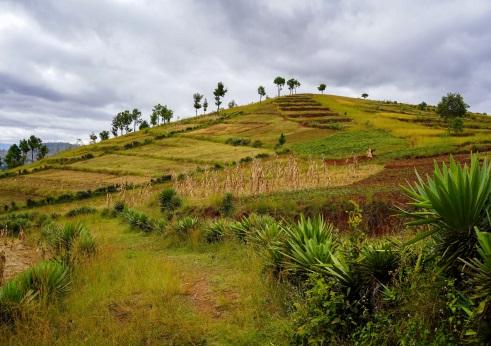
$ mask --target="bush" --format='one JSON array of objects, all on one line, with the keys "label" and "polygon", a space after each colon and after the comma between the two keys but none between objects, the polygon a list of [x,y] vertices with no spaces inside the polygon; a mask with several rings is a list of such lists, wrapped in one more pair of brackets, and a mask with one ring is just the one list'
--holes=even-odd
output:
[{"label": "bush", "polygon": [[262,141],[258,140],[255,140],[252,144],[253,147],[255,148],[259,148],[263,146],[263,145]]},{"label": "bush", "polygon": [[470,166],[457,164],[451,156],[450,166],[443,164],[441,170],[436,163],[433,177],[428,177],[426,182],[417,174],[418,182],[413,186],[405,188],[406,193],[411,200],[409,204],[415,210],[403,211],[404,214],[413,219],[412,225],[429,225],[431,230],[418,237],[414,241],[430,236],[435,240],[437,253],[442,257],[442,265],[455,269],[458,257],[465,260],[475,257],[476,251],[476,236],[473,230],[477,227],[482,227],[486,221],[486,216],[491,210],[491,164],[485,159],[481,166],[477,155],[472,155]]},{"label": "bush", "polygon": [[[72,264],[77,254],[73,251],[75,244],[78,244],[79,250],[88,254],[92,253],[91,247],[95,247],[92,237],[84,225],[80,223],[76,224],[68,223],[63,225],[49,224],[42,229],[42,237],[52,249],[56,258],[68,265]],[[81,241],[83,245],[79,245]]]},{"label": "bush", "polygon": [[221,212],[223,215],[228,217],[231,216],[234,210],[234,198],[232,194],[230,193],[226,193],[222,201],[221,202],[220,208]]},{"label": "bush", "polygon": [[283,253],[285,257],[286,261],[285,265],[287,269],[294,273],[304,274],[323,271],[323,266],[333,263],[331,255],[335,250],[337,244],[334,238],[334,234],[335,230],[333,224],[326,224],[321,216],[313,219],[307,218],[306,220],[302,215],[297,225],[293,225],[285,228],[286,238],[285,248]]},{"label": "bush", "polygon": [[91,207],[83,206],[84,207],[75,208],[69,211],[65,214],[68,217],[74,217],[80,215],[92,214],[97,212],[97,210],[96,209]]},{"label": "bush", "polygon": [[122,213],[125,209],[126,208],[125,203],[121,201],[117,201],[114,205],[114,207],[113,208],[116,213]]},{"label": "bush", "polygon": [[192,230],[198,225],[198,218],[188,216],[178,220],[176,224],[176,230],[179,236],[187,236],[190,232]]},{"label": "bush", "polygon": [[229,225],[226,220],[222,219],[220,219],[210,223],[206,229],[205,234],[205,238],[208,243],[217,243],[221,241],[227,232]]},{"label": "bush", "polygon": [[399,252],[391,248],[390,244],[386,243],[378,248],[371,246],[365,246],[361,253],[361,258],[358,262],[358,268],[365,283],[372,288],[375,287],[380,287],[380,285],[385,285],[389,284],[395,275],[398,268],[400,259]]},{"label": "bush", "polygon": [[1,219],[0,220],[0,228],[6,229],[9,234],[13,236],[17,236],[21,230],[25,230],[29,225],[30,222],[28,214],[11,214]]},{"label": "bush", "polygon": [[230,144],[234,146],[246,146],[250,145],[251,142],[250,139],[236,138],[228,138],[225,142],[226,144]]},{"label": "bush", "polygon": [[248,163],[253,161],[253,158],[249,156],[242,158],[238,161],[241,163]]},{"label": "bush", "polygon": [[145,213],[132,209],[127,209],[123,214],[123,216],[128,223],[129,223],[132,228],[140,230],[147,233],[156,230],[155,224],[152,219],[148,217]]},{"label": "bush", "polygon": [[170,213],[177,209],[182,205],[182,201],[181,199],[173,188],[166,188],[160,193],[159,198],[160,207],[161,211],[166,211]]},{"label": "bush", "polygon": [[343,344],[340,340],[345,340],[355,329],[362,317],[362,311],[358,302],[349,299],[341,289],[340,290],[335,281],[315,275],[309,278],[306,285],[308,288],[305,294],[305,300],[294,305],[295,309],[293,314],[294,326],[293,344],[302,345],[331,345]]},{"label": "bush", "polygon": [[26,292],[30,290],[36,292],[40,299],[44,302],[46,302],[69,291],[71,280],[70,282],[69,268],[63,263],[55,261],[45,261],[37,264],[19,275],[18,281],[20,285]]}]

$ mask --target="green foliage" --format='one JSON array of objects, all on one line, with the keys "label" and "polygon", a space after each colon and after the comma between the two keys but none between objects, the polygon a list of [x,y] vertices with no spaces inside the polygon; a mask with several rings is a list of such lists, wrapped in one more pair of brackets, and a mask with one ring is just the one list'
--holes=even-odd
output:
[{"label": "green foliage", "polygon": [[434,174],[425,181],[418,175],[418,183],[405,188],[406,193],[411,200],[409,204],[415,211],[404,211],[405,215],[413,219],[410,225],[429,225],[431,230],[415,239],[417,240],[430,235],[436,240],[438,254],[442,256],[443,264],[453,266],[457,258],[468,259],[473,257],[475,253],[476,236],[473,229],[484,224],[486,213],[490,212],[491,190],[491,164],[485,159],[481,165],[477,155],[472,155],[470,166],[457,164],[452,157],[449,166],[443,164],[441,168],[435,163]]},{"label": "green foliage", "polygon": [[334,238],[334,234],[335,230],[332,224],[325,223],[324,219],[320,216],[312,219],[309,218],[305,219],[302,215],[297,225],[293,225],[285,228],[286,238],[285,246],[283,253],[287,260],[285,264],[287,269],[294,273],[304,274],[311,272],[318,272],[325,268],[325,265],[332,264],[332,254],[335,250],[337,244]]},{"label": "green foliage", "polygon": [[361,258],[358,262],[358,269],[365,283],[371,286],[388,285],[396,274],[400,261],[400,255],[398,251],[392,248],[392,247],[388,242],[379,247],[370,246],[370,245],[364,247],[361,253]]},{"label": "green foliage", "polygon": [[85,206],[81,206],[83,207],[80,207],[72,209],[66,213],[66,216],[69,217],[73,217],[81,215],[92,214],[97,212],[98,211],[94,208]]},{"label": "green foliage", "polygon": [[228,222],[224,219],[219,219],[210,223],[207,227],[205,231],[205,238],[208,243],[217,243],[221,241],[222,241],[230,226]]},{"label": "green foliage", "polygon": [[197,227],[197,226],[199,222],[197,218],[189,216],[187,216],[178,220],[176,224],[175,228],[179,236],[187,236],[190,232],[192,230]]},{"label": "green foliage", "polygon": [[144,213],[134,209],[126,209],[123,214],[124,219],[128,222],[133,229],[141,230],[146,233],[151,232],[157,229],[155,222],[149,217]]},{"label": "green foliage", "polygon": [[78,254],[75,250],[80,250],[81,254],[85,254],[89,255],[95,253],[95,243],[90,233],[84,225],[80,223],[67,223],[62,226],[57,224],[49,224],[42,228],[42,237],[50,247],[56,258],[57,258],[67,265],[72,265]]},{"label": "green foliage", "polygon": [[172,188],[166,188],[160,193],[159,198],[160,207],[161,211],[165,211],[171,213],[175,211],[177,209],[182,205],[182,201],[180,197],[178,196],[176,191]]},{"label": "green foliage", "polygon": [[231,137],[233,138],[228,138],[225,142],[226,144],[230,144],[234,146],[247,146],[251,144],[251,143],[250,139],[239,138]]},{"label": "green foliage", "polygon": [[228,90],[225,88],[223,83],[222,82],[218,82],[217,86],[214,90],[213,94],[215,98],[215,104],[217,107],[217,113],[218,113],[220,109],[220,105],[222,104],[222,98],[224,97]]},{"label": "green foliage", "polygon": [[338,286],[334,280],[325,279],[319,276],[314,275],[309,278],[306,285],[309,287],[305,293],[305,300],[295,303],[293,317],[295,326],[292,340],[294,344],[313,345],[329,345],[341,344],[341,340],[346,339],[355,329],[363,316],[363,312],[358,302],[350,300]]},{"label": "green foliage", "polygon": [[257,91],[260,97],[260,103],[262,99],[262,97],[266,96],[266,94],[264,86],[259,86]]},{"label": "green foliage", "polygon": [[278,96],[279,98],[282,89],[285,84],[285,78],[279,76],[275,78],[273,82],[277,87],[278,92]]},{"label": "green foliage", "polygon": [[55,261],[44,261],[37,264],[20,274],[19,278],[18,278],[20,286],[26,291],[33,290],[43,301],[50,300],[66,293],[70,290],[71,279],[70,281],[69,269],[65,264]]},{"label": "green foliage", "polygon": [[[291,147],[294,152],[304,155],[324,155],[333,158],[345,158],[354,155],[364,155],[369,147],[374,149],[381,154],[385,152],[389,153],[392,151],[404,148],[407,142],[403,139],[395,137],[385,131],[379,130],[371,130],[369,131],[354,131],[337,133],[330,136],[294,144]],[[384,152],[380,148],[383,148]]]},{"label": "green foliage", "polygon": [[113,208],[116,213],[122,213],[125,209],[126,207],[124,202],[122,201],[117,201],[114,205],[114,207]]},{"label": "green foliage", "polygon": [[281,146],[285,144],[286,142],[286,135],[285,137],[284,133],[281,133],[278,139],[277,146]]},{"label": "green foliage", "polygon": [[25,230],[29,226],[30,222],[29,216],[26,212],[22,214],[10,214],[4,217],[0,218],[0,229],[5,229],[8,235],[17,236],[21,230]]},{"label": "green foliage", "polygon": [[220,210],[223,215],[227,217],[230,217],[234,211],[235,207],[234,206],[234,196],[230,193],[226,193],[223,199],[220,204]]},{"label": "green foliage", "polygon": [[449,93],[443,97],[437,106],[437,112],[441,117],[446,118],[465,117],[469,106],[465,103],[463,98],[460,94],[456,93]]},{"label": "green foliage", "polygon": [[321,83],[318,88],[319,92],[320,90],[323,95],[323,91],[324,92],[326,88],[326,84]]}]

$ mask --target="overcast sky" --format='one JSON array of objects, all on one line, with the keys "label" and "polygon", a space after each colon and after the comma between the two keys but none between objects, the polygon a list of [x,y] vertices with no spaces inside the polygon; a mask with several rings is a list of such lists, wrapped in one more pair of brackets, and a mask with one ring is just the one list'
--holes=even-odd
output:
[{"label": "overcast sky", "polygon": [[89,133],[109,129],[111,119],[117,111],[138,107],[147,117],[155,103],[168,104],[180,118],[194,114],[191,95],[196,91],[204,94],[212,104],[212,88],[221,80],[229,90],[224,103],[233,99],[240,104],[257,100],[257,86],[263,83],[269,95],[274,95],[273,79],[277,75],[297,78],[302,84],[300,91],[312,93],[320,82],[326,82],[330,93],[355,96],[367,91],[371,98],[436,103],[447,91],[460,92],[474,111],[491,113],[491,1],[389,0],[371,1],[259,0],[0,0],[0,143],[16,142],[21,138],[34,133],[46,141],[64,140],[73,142],[80,138],[87,142]]}]

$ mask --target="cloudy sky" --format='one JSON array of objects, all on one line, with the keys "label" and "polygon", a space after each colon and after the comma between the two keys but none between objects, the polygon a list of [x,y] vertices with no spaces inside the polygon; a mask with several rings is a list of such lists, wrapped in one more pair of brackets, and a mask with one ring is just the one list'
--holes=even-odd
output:
[{"label": "cloudy sky", "polygon": [[48,141],[87,139],[90,132],[108,129],[112,116],[120,110],[137,107],[147,116],[155,103],[168,104],[180,118],[193,114],[192,93],[201,92],[211,100],[212,90],[217,81],[223,81],[229,90],[225,102],[234,99],[238,104],[254,101],[258,84],[264,84],[269,94],[274,95],[273,78],[277,75],[296,78],[302,82],[301,91],[312,92],[320,82],[326,82],[330,93],[354,96],[366,91],[372,98],[435,103],[447,91],[461,92],[474,111],[491,113],[491,1],[397,0],[350,1],[290,0],[0,0],[0,143],[14,142],[33,133]]}]

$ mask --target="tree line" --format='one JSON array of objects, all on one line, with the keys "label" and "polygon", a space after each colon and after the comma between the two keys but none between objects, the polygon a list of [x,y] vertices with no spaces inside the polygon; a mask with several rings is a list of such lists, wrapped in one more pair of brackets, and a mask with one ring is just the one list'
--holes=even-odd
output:
[{"label": "tree line", "polygon": [[29,138],[20,140],[18,144],[14,144],[10,146],[4,159],[2,160],[0,157],[0,167],[4,164],[9,168],[13,168],[26,164],[30,159],[30,163],[43,158],[48,154],[48,149],[41,139],[33,135],[32,134]]}]

